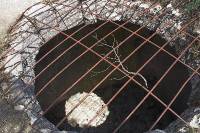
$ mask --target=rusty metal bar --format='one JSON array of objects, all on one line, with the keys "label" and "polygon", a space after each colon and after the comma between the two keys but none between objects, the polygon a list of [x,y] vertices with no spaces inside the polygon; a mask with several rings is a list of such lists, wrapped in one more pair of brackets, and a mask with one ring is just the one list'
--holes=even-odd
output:
[{"label": "rusty metal bar", "polygon": [[[63,120],[56,126],[58,126],[65,120]],[[78,106],[76,106],[71,110],[73,110]],[[163,46],[163,47],[167,45],[167,43]],[[64,94],[65,94],[66,93],[62,94],[61,98]],[[80,102],[84,100],[82,100],[78,103],[82,103]],[[130,53],[129,57],[131,55]],[[56,103],[55,101],[54,104]],[[159,50],[161,50],[160,48]],[[184,52],[183,51],[183,53],[184,53]],[[152,59],[153,59],[153,58],[152,57]],[[149,59],[149,61],[150,61],[150,60]],[[122,60],[122,62],[123,62],[123,61]],[[109,75],[109,74],[108,73],[108,75]],[[95,87],[96,89],[96,86]],[[93,89],[93,91],[94,91],[94,90]],[[91,92],[90,91],[90,93],[91,93]],[[87,96],[86,95],[86,97],[87,97]],[[58,99],[59,99],[59,98],[58,97]],[[66,115],[66,117],[67,117],[67,116]]]},{"label": "rusty metal bar", "polygon": [[[156,34],[154,34],[150,37],[152,37]],[[144,44],[146,42],[145,40]],[[139,31],[138,29],[137,31]],[[150,38],[149,37],[149,39],[150,39]]]},{"label": "rusty metal bar", "polygon": [[[0,55],[0,59],[10,52],[11,50],[17,46],[20,42],[18,42],[16,46],[12,47],[12,49],[9,49],[5,51]],[[30,21],[27,21],[22,24],[20,25],[17,25],[17,23],[13,26],[11,28],[12,32],[14,32],[13,29],[15,29],[17,27],[23,26],[29,22]],[[31,8],[39,4],[41,2],[39,2],[30,7],[25,11],[24,12],[24,13],[23,12],[20,18],[24,17],[23,16],[23,14]],[[36,12],[37,12],[42,9],[46,7],[46,5],[33,12],[29,14],[29,16],[35,13]],[[39,12],[41,13],[38,13],[32,16],[33,17],[34,17],[43,13],[43,12]],[[50,10],[51,8],[48,9],[44,11],[44,12]],[[20,20],[16,21],[17,22]]]},{"label": "rusty metal bar", "polygon": [[[148,40],[148,42],[159,48],[163,49],[162,50],[163,51],[175,59],[177,59],[177,57],[176,57],[172,54],[166,50],[161,48],[160,46],[159,46],[155,43],[150,40]],[[178,62],[179,62],[184,65],[188,68],[194,72],[196,71],[196,75],[197,73],[200,77],[200,73],[190,66],[179,59]],[[146,38],[137,33],[135,33],[135,34],[144,39],[146,39]],[[122,27],[125,29],[130,30],[128,31],[133,32],[131,30],[126,28],[127,27]],[[110,21],[113,23],[117,25],[119,25],[117,23]],[[195,17],[195,20],[199,18],[198,16],[196,19]],[[168,42],[170,42],[169,40]]]},{"label": "rusty metal bar", "polygon": [[[96,44],[100,42],[105,38],[107,37],[120,28],[121,28],[121,26],[126,25],[124,24],[128,23],[128,21],[126,22],[114,30],[99,40],[93,45],[90,47],[91,50]],[[57,76],[71,65],[71,62],[70,64],[69,62],[70,65],[67,65],[68,67],[63,68],[60,72],[53,77],[41,90],[45,90],[43,89],[46,88]],[[132,33],[130,36],[126,38],[123,42],[124,42],[129,39],[132,35]],[[79,56],[79,57],[73,60],[72,62],[73,62],[79,59],[81,56]],[[36,97],[42,92],[39,91],[36,95]],[[137,30],[135,31],[138,31],[143,28],[141,27]],[[89,51],[89,49],[87,49],[88,47],[83,46],[88,50],[85,51]],[[106,23],[108,22],[107,20]],[[100,56],[99,54],[98,56]]]},{"label": "rusty metal bar", "polygon": [[141,101],[131,112],[121,123],[114,131],[113,133],[115,133],[119,130],[122,125],[123,127],[123,125],[136,111],[149,96],[151,92],[152,94],[155,89],[164,78],[173,67],[174,65],[175,67],[175,65],[182,56],[189,48],[196,40],[195,38],[184,50],[179,56],[167,70],[157,82],[149,92]]},{"label": "rusty metal bar", "polygon": [[[16,45],[10,49],[6,50],[3,54],[0,55],[0,59],[4,56],[10,52],[17,46],[26,39],[23,39],[19,42],[17,42],[17,45]],[[2,69],[5,65],[6,64],[15,57],[16,56],[13,57],[2,66],[1,67],[0,69]],[[30,45],[27,45],[27,46],[22,49],[22,50],[16,52],[19,53],[21,52],[28,47]],[[48,24],[52,21],[56,20],[58,18],[55,18],[51,20],[46,24]],[[73,14],[69,17],[67,18],[71,18],[74,14],[78,13],[77,12]],[[51,14],[49,14],[48,17],[49,17],[53,14],[55,14],[53,13]],[[45,20],[47,18],[43,18],[41,21]],[[48,32],[44,32],[46,33],[42,34],[42,36],[46,34]],[[34,40],[33,43],[37,40],[38,40],[38,38]],[[58,11],[63,10],[61,9],[65,9],[63,8],[58,10]],[[61,14],[65,16],[67,14]],[[36,15],[41,14],[43,13],[39,13]],[[31,36],[29,35],[28,35],[27,38]],[[69,12],[70,13],[73,9]],[[51,9],[50,7],[49,11]],[[35,14],[34,16],[36,16]],[[28,20],[27,22],[29,22]],[[23,18],[23,15],[22,16]]]},{"label": "rusty metal bar", "polygon": [[[190,69],[194,72],[195,71],[192,67],[180,60],[178,61]],[[176,57],[167,51],[168,50],[163,49],[162,50],[175,59],[177,59],[177,57]],[[161,47],[159,46],[153,42],[149,40],[148,42],[154,45],[159,48]],[[123,26],[123,28],[132,33],[134,32],[129,29]],[[136,34],[145,40],[146,38],[137,33],[134,34]],[[118,26],[120,25],[115,22],[108,20],[109,21],[114,24],[118,25]],[[92,13],[95,15],[99,17],[101,17],[97,14]],[[196,73],[200,76],[200,73],[197,71]],[[197,38],[195,37],[194,36],[190,34],[190,36],[193,36],[193,38]],[[199,19],[199,18],[198,16],[195,20]],[[177,5],[181,4],[182,3],[178,3]],[[159,15],[157,16],[159,16],[163,14],[163,13]],[[197,39],[199,40],[198,37]]]},{"label": "rusty metal bar", "polygon": [[[18,41],[17,44],[10,49],[6,50],[5,52],[0,55],[0,59],[10,52],[17,46],[26,39],[22,39],[19,43]],[[5,65],[6,64],[16,56],[17,54],[14,56],[2,66],[1,67],[0,69],[2,69]],[[26,47],[25,47],[21,50],[16,52],[16,53],[20,53],[21,52],[29,46],[28,44]],[[54,18],[54,19],[48,22],[47,24],[48,24],[52,21],[56,20],[58,18]],[[42,14],[42,12],[41,12],[37,14],[36,14],[33,16],[31,17],[35,17],[34,16]],[[33,43],[38,40],[38,38],[34,40]],[[55,14],[53,13],[51,14],[49,14],[48,17],[49,17],[53,14]],[[27,21],[27,22],[21,25],[22,26],[26,24],[26,23],[30,21]],[[47,9],[49,10],[44,10],[46,11],[51,10],[51,8]],[[62,10],[63,9],[65,8],[62,8],[62,9],[58,9],[58,11]],[[47,32],[41,35],[41,36],[45,35]],[[73,8],[72,9],[69,13],[75,8],[77,7],[75,7]],[[67,15],[65,14],[61,14],[65,16]],[[27,38],[31,36],[29,34]],[[43,18],[42,21],[45,19],[47,18]],[[74,15],[72,14],[70,17],[71,17]],[[74,2],[70,4],[76,3]],[[60,6],[58,5],[54,7]],[[13,68],[14,70],[17,66],[14,68]],[[41,46],[44,45],[43,43]],[[34,52],[37,51],[36,49]],[[23,16],[24,15],[20,16],[23,17]],[[10,73],[9,71],[8,73]]]},{"label": "rusty metal bar", "polygon": [[[8,62],[9,62],[17,56],[17,54],[19,54],[27,48],[31,43],[30,44],[23,48],[21,50],[14,53],[16,55],[14,56],[4,63],[5,64],[0,67],[1,70]],[[16,43],[18,44],[13,47],[12,48],[12,49],[9,49],[8,52],[10,52],[10,50],[12,50],[21,43]],[[17,66],[15,67],[10,71],[7,73],[11,73],[13,69],[14,69],[19,65],[15,65]],[[33,43],[38,40],[38,38],[34,40]],[[41,35],[41,36],[45,35],[47,32]],[[39,47],[41,47],[46,43],[44,43]],[[51,21],[48,22],[48,23],[49,24]],[[38,50],[33,51],[35,52]],[[46,44],[48,42],[47,40]],[[74,15],[70,16],[71,17]],[[69,18],[69,17],[68,16],[68,18]],[[55,19],[54,18],[54,20],[55,20]],[[71,23],[71,25],[72,25],[72,24]],[[29,36],[28,35],[28,37],[29,37]],[[54,35],[54,37],[55,37],[55,36]],[[28,58],[28,57],[27,56],[27,58]]]},{"label": "rusty metal bar", "polygon": [[[113,101],[116,96],[117,98],[117,96],[123,89],[124,87],[125,89],[126,85],[123,85],[114,95],[106,104],[107,105],[103,106],[101,110],[99,110],[97,114],[99,115],[101,112],[102,114],[103,109],[107,106]],[[157,53],[160,53],[162,49],[160,49],[155,53],[154,54],[154,55],[150,58],[140,67],[136,73],[138,74],[153,58],[157,55],[159,54]],[[156,97],[152,92],[151,94],[155,99],[155,96],[157,100],[162,104],[165,106],[168,106],[165,104],[163,104],[159,98],[157,99],[157,95]],[[88,124],[89,125],[95,118],[96,117],[98,116],[96,115],[93,119],[92,118]],[[168,43],[167,42],[160,48],[164,48]],[[147,92],[149,92],[149,90],[143,87],[142,88]],[[136,82],[136,80],[132,78],[134,78],[134,75],[133,77],[129,77],[135,82]],[[183,27],[182,30],[188,26],[188,24],[185,24],[187,25]],[[128,84],[129,83],[129,79],[128,81],[124,84]],[[173,38],[177,36],[175,34]]]},{"label": "rusty metal bar", "polygon": [[[22,75],[28,73],[31,69],[35,67],[35,65],[39,63],[40,61],[41,63],[41,59],[42,60],[55,49],[68,39],[70,38],[68,37],[66,37],[63,41],[56,45],[52,50],[48,52],[39,60],[32,66],[29,70],[22,74],[21,75],[19,78],[24,76]],[[55,58],[57,59],[52,63],[52,62],[46,67],[37,75],[36,76],[32,81],[31,80],[29,84],[33,83],[34,80],[42,74],[42,72],[43,72],[51,65],[57,60],[60,58]],[[62,55],[71,49],[73,47],[78,43],[76,43],[74,44],[69,48],[62,53]],[[71,36],[72,36],[82,29],[88,25],[85,25],[79,29],[75,32],[70,35]],[[8,72],[9,73],[11,73],[19,64],[18,62],[13,69]],[[102,26],[106,23],[108,22],[106,22],[97,28],[92,31],[94,31],[101,27]],[[13,83],[11,83],[11,85],[7,88],[12,87]],[[9,90],[4,94],[6,95],[9,91]],[[85,37],[80,40],[82,40],[86,37],[88,36],[85,36]],[[41,48],[44,44],[40,46]],[[29,57],[28,55],[27,59]],[[60,57],[61,57],[61,55],[59,56]],[[36,49],[35,51],[37,51]]]},{"label": "rusty metal bar", "polygon": [[[178,61],[190,69],[194,72],[195,71],[192,67],[180,60]],[[175,59],[178,58],[176,57],[167,51],[168,50],[163,49],[162,50]],[[153,42],[149,40],[148,42],[154,45],[159,48],[161,47],[159,46]],[[132,34],[134,32],[129,29],[123,26],[123,28],[127,30],[128,32],[129,30]],[[102,17],[97,14],[95,14],[91,12],[90,13],[98,17]],[[136,34],[145,40],[146,38],[142,36],[137,33]],[[153,17],[156,17],[152,19],[152,20],[162,15],[164,13],[161,14]],[[108,20],[109,21],[114,24],[118,25],[118,26],[120,25],[115,22]],[[179,5],[179,4],[183,4],[181,2],[177,4],[177,8]],[[197,70],[197,73],[200,77],[200,74]],[[199,18],[198,16],[195,20]],[[148,22],[147,25],[149,24]],[[194,35],[193,37],[195,38]],[[167,41],[170,42],[172,41]]]},{"label": "rusty metal bar", "polygon": [[[180,90],[179,90],[171,101],[166,108],[159,117],[154,123],[151,127],[150,130],[152,130],[160,120],[167,111],[177,98],[187,84],[192,78],[195,74],[195,72],[193,72],[191,76],[187,79],[181,87]],[[197,70],[196,71],[200,68],[200,65]]]},{"label": "rusty metal bar", "polygon": [[[122,25],[124,25],[129,22],[127,20],[127,22]],[[121,27],[116,28],[119,29]],[[108,22],[107,20],[106,24]],[[142,28],[141,26],[140,30]],[[100,41],[103,39],[99,40]],[[60,32],[62,32],[61,30]],[[52,26],[52,28],[53,28],[53,27]],[[113,31],[112,30],[112,32],[113,32]],[[111,34],[111,33],[110,32],[110,34]],[[76,43],[77,43],[77,42],[76,41]],[[96,43],[97,45],[97,42]]]},{"label": "rusty metal bar", "polygon": [[[141,26],[140,30],[142,28]],[[143,27],[144,27],[144,26],[143,25]]]}]

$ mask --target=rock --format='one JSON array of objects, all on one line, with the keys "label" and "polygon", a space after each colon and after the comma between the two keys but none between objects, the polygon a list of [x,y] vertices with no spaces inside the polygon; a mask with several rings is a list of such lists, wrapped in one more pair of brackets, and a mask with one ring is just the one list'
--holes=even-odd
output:
[{"label": "rock", "polygon": [[[77,125],[80,127],[84,128],[85,127],[96,127],[102,124],[106,121],[107,117],[109,114],[108,108],[105,104],[101,99],[100,97],[93,93],[89,94],[89,93],[84,92],[82,93],[78,93],[74,95],[66,101],[65,108],[66,115],[68,120],[68,123],[74,127]],[[88,96],[77,108],[72,111],[72,110],[76,104],[77,106],[79,102],[87,96],[88,94]],[[101,112],[98,116],[98,111],[102,111]],[[90,121],[91,120],[92,120],[91,123]],[[89,122],[90,122],[90,124],[88,124]],[[93,119],[94,118],[96,119]]]},{"label": "rock", "polygon": [[25,113],[14,110],[15,109],[4,100],[0,98],[0,108],[1,106],[0,111],[0,133],[30,133],[30,132],[32,129],[32,128],[29,124],[29,120],[26,114]]}]

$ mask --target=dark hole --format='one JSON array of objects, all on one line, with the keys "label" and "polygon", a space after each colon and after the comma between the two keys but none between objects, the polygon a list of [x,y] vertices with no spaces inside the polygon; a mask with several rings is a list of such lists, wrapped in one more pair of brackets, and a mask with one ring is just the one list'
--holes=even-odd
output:
[{"label": "dark hole", "polygon": [[[39,63],[35,66],[35,75],[39,74],[43,69],[55,59],[59,57],[64,51],[71,47],[72,47],[39,76],[36,80],[35,85],[35,93],[38,93],[42,89],[44,90],[36,97],[44,111],[45,111],[51,103],[72,85],[71,90],[56,102],[56,103],[45,115],[46,118],[55,125],[65,116],[64,106],[66,101],[71,96],[79,92],[88,92],[92,89],[115,68],[108,63],[109,62],[102,61],[90,72],[74,85],[74,83],[101,59],[100,57],[90,51],[88,51],[75,61],[68,67],[64,70],[61,70],[68,65],[81,54],[87,50],[87,49],[79,44],[74,40],[70,38],[66,39],[65,35],[59,34],[41,48],[36,58],[37,61],[49,51],[65,39],[67,40],[55,49]],[[120,28],[104,39],[107,45],[112,46],[114,37],[118,43],[123,42],[123,43],[118,49],[118,53],[120,60],[124,60],[133,51],[139,47],[144,43],[144,45],[127,59],[122,65],[130,72],[134,72],[140,69],[144,63],[156,53],[159,49],[147,41],[136,35],[131,34],[131,33],[123,28]],[[127,85],[108,107],[110,113],[105,123],[95,128],[88,128],[84,131],[95,133],[109,133],[113,131],[137,105],[147,93],[145,90],[133,81],[130,81]],[[160,104],[157,100],[150,96],[125,124],[120,130],[120,132],[128,132],[141,133],[148,130],[153,123],[157,119],[164,109],[164,106]],[[180,64],[176,64],[176,65],[155,89],[154,94],[167,104],[170,102],[188,76],[187,68]],[[154,57],[140,72],[147,80],[149,90],[154,86],[175,60],[163,51],[162,51]],[[90,35],[81,40],[80,39],[105,22],[100,20],[98,23],[87,26],[72,36],[88,47],[92,46],[99,40],[118,27],[117,25],[110,22],[102,26]],[[98,86],[94,92],[103,99],[104,102],[108,102],[111,97],[127,82],[128,77],[121,79],[124,75],[121,71],[115,70],[111,75]],[[184,89],[173,107],[174,111],[180,114],[187,108],[187,101],[191,89],[190,84],[187,84],[186,89]],[[172,121],[177,118],[169,113],[156,125],[156,128],[164,128]],[[112,49],[106,45],[98,46],[102,43],[96,43],[99,44],[91,49],[100,55],[109,53]],[[69,126],[66,119],[58,128],[62,130],[72,130],[79,131],[83,129],[82,128]],[[160,46],[164,45],[166,41],[156,34],[151,40]],[[145,37],[150,37],[154,32],[144,28],[138,33]],[[135,32],[140,26],[129,23],[124,26]],[[80,29],[83,25],[81,25],[63,32],[69,35]],[[134,79],[145,87],[144,81],[139,76],[135,76]],[[166,48],[172,53],[176,55],[175,49],[167,44]],[[107,59],[112,63],[116,65],[119,63],[112,59]],[[116,57],[113,52],[109,57],[112,58]],[[125,41],[123,40],[131,35],[131,37]],[[55,75],[56,77],[54,80],[50,81]],[[99,39],[94,39],[96,34]],[[56,76],[60,71],[63,71],[57,76]],[[115,22],[121,24],[122,22]],[[72,45],[76,45],[73,48]]]}]

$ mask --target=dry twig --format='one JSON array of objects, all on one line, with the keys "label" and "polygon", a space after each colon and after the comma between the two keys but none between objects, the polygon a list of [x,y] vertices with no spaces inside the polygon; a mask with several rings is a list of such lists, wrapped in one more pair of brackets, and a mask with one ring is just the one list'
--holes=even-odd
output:
[{"label": "dry twig", "polygon": [[[113,53],[114,51],[114,56],[116,57],[105,57],[108,59],[112,60],[112,63],[119,63],[119,64],[124,72],[131,76],[136,76],[136,75],[140,77],[144,82],[147,88],[148,86],[148,84],[146,79],[142,74],[131,71],[129,71],[127,67],[123,65],[123,63],[121,61],[119,53],[119,47],[118,43],[119,44],[114,35],[112,33],[113,40],[112,45],[109,45],[104,38],[102,41],[101,40],[97,46],[102,47],[106,47],[112,49]],[[101,71],[95,72],[94,71],[92,72],[96,74],[96,75],[103,72],[107,71],[110,67],[110,66],[105,69]],[[116,80],[121,80],[126,77],[127,77],[126,74],[125,76],[118,78],[112,78]],[[97,40],[97,41],[100,40],[97,35],[96,33],[93,37],[93,38]],[[103,56],[105,56],[105,54],[100,54]]]}]

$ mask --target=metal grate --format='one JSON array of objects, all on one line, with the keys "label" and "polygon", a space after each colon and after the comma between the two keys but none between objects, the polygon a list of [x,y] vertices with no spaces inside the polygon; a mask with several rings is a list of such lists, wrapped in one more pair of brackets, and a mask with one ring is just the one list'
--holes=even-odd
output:
[{"label": "metal grate", "polygon": [[[19,33],[22,37],[24,33],[17,30],[16,27],[21,27],[28,23],[34,28],[35,33],[30,34],[37,34],[38,38],[45,42],[39,47],[42,47],[53,40],[46,40],[41,30],[48,29],[54,30],[59,33],[59,35],[64,37],[64,39],[56,44],[51,50],[45,51],[43,56],[28,68],[33,69],[39,64],[46,61],[45,60],[52,52],[66,41],[73,41],[74,43],[63,51],[62,53],[48,64],[36,75],[31,79],[23,89],[24,90],[28,89],[30,84],[34,84],[41,75],[52,65],[66,53],[71,51],[74,47],[81,46],[84,50],[75,58],[69,63],[58,71],[49,81],[45,82],[45,85],[39,89],[35,95],[35,98],[48,91],[48,86],[59,76],[71,66],[82,58],[86,54],[90,53],[98,58],[98,61],[89,68],[83,75],[78,78],[58,96],[56,98],[44,111],[41,115],[47,114],[49,110],[57,104],[60,99],[64,96],[88,75],[101,63],[105,62],[111,66],[112,70],[109,71],[102,80],[97,83],[89,92],[90,93],[94,92],[105,80],[116,71],[121,72],[126,77],[126,81],[119,89],[116,93],[112,95],[105,105],[105,107],[110,105],[120,94],[127,86],[129,83],[133,82],[142,88],[146,93],[145,95],[136,106],[132,107],[132,109],[113,131],[114,133],[119,131],[120,129],[135,114],[148,98],[152,97],[158,101],[165,108],[163,111],[150,127],[149,130],[154,129],[159,122],[168,111],[174,115],[188,126],[188,123],[175,111],[171,107],[181,93],[190,82],[190,81],[195,75],[199,76],[200,66],[195,67],[182,60],[185,55],[194,45],[198,45],[200,37],[190,33],[186,30],[191,27],[199,18],[195,16],[188,22],[183,25],[181,29],[162,45],[155,43],[152,39],[161,32],[162,29],[158,29],[149,36],[147,37],[141,34],[142,30],[146,27],[153,21],[160,21],[160,17],[164,16],[168,11],[167,6],[162,9],[162,13],[148,16],[148,21],[134,31],[127,26],[130,22],[130,18],[134,17],[134,13],[132,17],[123,16],[125,21],[121,21],[121,23],[112,20],[120,15],[118,14],[113,17],[111,13],[108,18],[112,16],[111,19],[104,20],[100,14],[94,14],[98,7],[94,8],[94,11],[84,9],[90,9],[89,6],[94,4],[89,2],[91,5],[87,5],[87,1],[84,1],[85,4],[79,3],[75,7],[72,1],[70,4],[60,3],[53,5],[49,5],[49,10],[55,13],[57,20],[51,20],[51,22],[55,21],[55,25],[53,26],[47,22],[37,19],[38,14],[34,15],[35,11],[28,15],[24,14],[20,17],[28,20],[22,25],[17,24],[12,28],[11,33]],[[192,73],[184,81],[168,104],[166,103],[154,93],[156,89],[177,64],[180,64],[188,69]],[[91,14],[100,20],[103,20],[102,23],[97,26],[93,30],[82,37],[77,39],[74,36],[88,26],[88,22],[87,17],[83,18],[84,24],[80,26],[75,32],[68,34],[59,28],[57,23],[61,23],[67,27],[71,27],[66,25],[64,20],[70,19],[73,15],[68,16],[74,9],[78,9],[85,14]],[[141,72],[150,62],[156,58],[161,53],[166,54],[173,61],[153,86],[149,86],[147,80],[147,85],[143,82],[146,80],[141,80]],[[124,63],[147,43],[156,48],[156,52],[137,69],[132,75],[125,70],[120,63]],[[108,37],[112,36],[118,29],[122,29],[130,35],[128,36],[115,46],[107,53],[103,56],[101,53],[97,52],[94,48]],[[135,36],[141,39],[142,43],[120,62],[112,62],[110,59],[114,52],[120,47],[133,36]],[[94,35],[94,32],[108,24],[111,24],[117,27],[106,35],[100,38],[90,46],[83,43],[83,40],[92,35]],[[183,34],[189,38],[189,42],[178,55],[172,53],[166,48],[172,43]],[[18,67],[19,63],[15,64],[12,66],[7,67],[6,64],[10,62],[17,54],[21,54],[27,47],[25,47],[13,54],[14,56],[5,62],[0,68],[4,70],[10,67],[13,68],[6,74],[8,74]],[[113,1],[110,3],[114,4],[113,9],[117,6],[121,5],[123,7],[125,6],[128,10],[132,10],[134,8],[128,5],[128,1]],[[8,54],[24,40],[20,40],[14,47],[8,49],[1,55],[1,59],[5,59]],[[142,17],[149,12],[149,8],[156,7],[157,3],[151,3],[150,7],[137,15]],[[59,9],[55,8],[58,6],[62,6],[61,10],[69,8],[72,10],[67,13],[63,16],[59,13]],[[55,125],[58,127],[64,123],[71,112],[70,112]],[[12,82],[4,93],[4,95],[8,95],[11,90],[10,89],[16,82]],[[89,94],[81,100],[72,110],[76,109],[87,97]],[[22,78],[30,72],[27,70],[17,77]],[[95,117],[89,121],[88,126],[102,111],[103,109],[98,111]],[[178,7],[186,3],[181,2],[176,6]],[[32,53],[37,51],[39,49],[35,49]],[[20,92],[17,96],[21,96]],[[13,103],[17,103],[18,99]],[[110,5],[109,1],[106,2]],[[39,7],[36,11],[40,10]],[[85,131],[84,128],[81,132]],[[88,7],[82,7],[83,5]],[[46,8],[45,6],[40,8]],[[42,27],[38,27],[39,24]],[[31,100],[27,105],[31,103]]]}]

